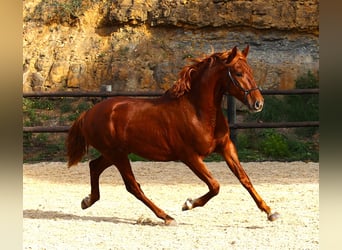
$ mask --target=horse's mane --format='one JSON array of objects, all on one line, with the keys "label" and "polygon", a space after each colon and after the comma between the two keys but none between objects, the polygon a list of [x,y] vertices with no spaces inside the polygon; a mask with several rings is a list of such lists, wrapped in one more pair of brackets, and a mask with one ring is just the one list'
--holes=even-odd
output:
[{"label": "horse's mane", "polygon": [[192,74],[194,72],[198,72],[203,69],[203,64],[208,64],[209,68],[213,66],[217,60],[226,60],[229,56],[231,52],[231,50],[228,51],[213,53],[210,55],[205,56],[198,58],[193,58],[189,60],[193,63],[190,65],[185,66],[178,74],[178,79],[172,87],[168,90],[167,89],[167,93],[174,97],[178,98],[191,90]]}]

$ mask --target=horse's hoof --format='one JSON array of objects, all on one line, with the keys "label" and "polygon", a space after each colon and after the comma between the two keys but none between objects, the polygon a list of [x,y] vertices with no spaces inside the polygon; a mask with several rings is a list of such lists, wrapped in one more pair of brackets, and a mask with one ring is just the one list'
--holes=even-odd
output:
[{"label": "horse's hoof", "polygon": [[178,225],[175,219],[168,215],[166,215],[166,217],[164,219],[164,224],[168,226],[176,226]]},{"label": "horse's hoof", "polygon": [[280,214],[276,212],[275,213],[268,215],[268,220],[270,221],[274,221],[280,217]]},{"label": "horse's hoof", "polygon": [[81,203],[81,207],[82,209],[86,209],[92,205],[91,200],[90,202],[90,197],[88,196],[84,198]]},{"label": "horse's hoof", "polygon": [[178,226],[178,224],[176,220],[174,219],[169,219],[165,220],[165,225],[168,226]]},{"label": "horse's hoof", "polygon": [[193,207],[193,200],[190,198],[188,198],[185,202],[182,207],[182,211],[191,210]]}]

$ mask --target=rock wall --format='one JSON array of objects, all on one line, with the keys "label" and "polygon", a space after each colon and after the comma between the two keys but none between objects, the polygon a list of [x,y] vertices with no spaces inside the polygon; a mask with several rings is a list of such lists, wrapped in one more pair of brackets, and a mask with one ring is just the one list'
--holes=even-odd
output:
[{"label": "rock wall", "polygon": [[231,48],[236,45],[242,49],[246,44],[250,44],[249,61],[254,70],[255,78],[262,88],[293,88],[297,77],[310,71],[318,75],[319,63],[319,46],[318,37],[319,33],[318,14],[319,4],[318,0],[251,0],[247,1],[237,0],[190,1],[182,0],[169,1],[165,0],[119,0],[115,1],[93,0],[63,0],[59,1],[23,0],[23,91],[51,91],[79,89],[86,90],[97,90],[103,85],[111,85],[113,90],[129,91],[134,90],[164,90],[170,87],[176,79],[180,69],[188,63],[185,59]]}]

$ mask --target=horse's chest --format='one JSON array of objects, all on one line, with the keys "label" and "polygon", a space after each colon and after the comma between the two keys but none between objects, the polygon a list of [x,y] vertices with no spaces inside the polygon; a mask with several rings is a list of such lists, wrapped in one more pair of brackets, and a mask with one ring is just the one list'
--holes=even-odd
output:
[{"label": "horse's chest", "polygon": [[216,144],[213,131],[210,130],[202,127],[203,128],[198,129],[193,135],[193,137],[191,141],[191,144],[192,146],[198,154],[202,155],[206,155],[210,154],[215,148],[216,146]]},{"label": "horse's chest", "polygon": [[218,145],[222,144],[222,140],[228,135],[228,127],[226,122],[225,121],[221,121],[221,123],[216,123],[216,127],[208,127],[200,132],[199,134],[200,136],[198,146],[198,150],[204,155],[208,155],[214,151]]}]

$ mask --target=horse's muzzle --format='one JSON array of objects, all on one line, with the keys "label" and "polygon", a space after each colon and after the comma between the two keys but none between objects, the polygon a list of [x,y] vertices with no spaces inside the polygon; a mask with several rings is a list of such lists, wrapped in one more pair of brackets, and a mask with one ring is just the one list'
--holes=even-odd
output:
[{"label": "horse's muzzle", "polygon": [[246,103],[246,104],[251,112],[255,112],[256,113],[262,111],[264,103],[263,99],[259,100],[251,101],[251,100]]},{"label": "horse's muzzle", "polygon": [[253,107],[256,112],[258,112],[262,111],[264,102],[262,101],[257,100],[257,102],[256,100]]}]

